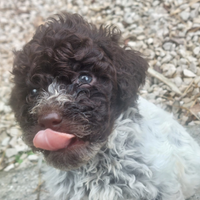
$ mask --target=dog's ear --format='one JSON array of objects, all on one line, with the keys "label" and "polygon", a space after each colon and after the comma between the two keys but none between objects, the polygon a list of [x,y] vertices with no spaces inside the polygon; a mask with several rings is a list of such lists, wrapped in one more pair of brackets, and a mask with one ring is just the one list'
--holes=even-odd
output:
[{"label": "dog's ear", "polygon": [[103,35],[107,37],[104,37],[110,39],[103,42],[102,37],[100,41],[102,42],[98,44],[101,47],[112,62],[113,68],[114,66],[115,75],[112,79],[116,87],[117,83],[117,107],[121,107],[119,109],[120,112],[126,109],[130,106],[134,106],[136,102],[138,90],[140,85],[144,84],[148,67],[147,61],[142,57],[141,53],[134,50],[127,46],[125,47],[121,47],[122,42],[120,30],[116,27],[110,26],[105,27],[101,26],[99,31],[101,36]]},{"label": "dog's ear", "polygon": [[122,109],[126,109],[130,106],[134,106],[136,102],[138,90],[140,86],[140,85],[144,84],[147,70],[148,68],[148,64],[147,62],[142,56],[139,52],[130,49],[122,48],[121,48],[117,54],[116,58],[115,59],[115,64],[117,76],[118,92],[118,99],[121,103]]}]

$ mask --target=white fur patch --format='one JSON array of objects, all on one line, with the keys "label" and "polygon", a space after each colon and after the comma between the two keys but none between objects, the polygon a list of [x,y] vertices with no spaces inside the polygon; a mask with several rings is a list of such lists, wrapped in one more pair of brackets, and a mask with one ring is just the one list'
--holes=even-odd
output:
[{"label": "white fur patch", "polygon": [[48,172],[46,177],[48,186],[54,195],[56,199],[63,200],[143,200],[182,200],[194,194],[196,189],[200,187],[200,148],[190,135],[186,132],[184,128],[176,122],[170,114],[164,111],[142,98],[139,98],[139,111],[143,118],[138,120],[134,117],[137,112],[135,108],[130,108],[119,117],[116,121],[113,133],[109,137],[108,142],[105,149],[101,151],[91,160],[84,166],[79,169],[66,172],[51,168]]},{"label": "white fur patch", "polygon": [[43,93],[42,91],[37,100],[37,101],[36,105],[32,108],[31,113],[33,114],[38,112],[36,111],[44,106],[48,106],[48,105],[52,107],[54,106],[62,108],[65,103],[68,102],[72,102],[72,98],[73,99],[71,95],[67,94],[66,90],[64,85],[60,84],[55,80],[48,86],[48,91],[45,91],[44,89]]}]

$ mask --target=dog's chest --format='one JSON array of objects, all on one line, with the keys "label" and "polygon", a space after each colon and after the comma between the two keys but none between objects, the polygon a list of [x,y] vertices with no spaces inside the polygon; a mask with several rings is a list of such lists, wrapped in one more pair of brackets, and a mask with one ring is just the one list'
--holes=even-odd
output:
[{"label": "dog's chest", "polygon": [[200,183],[199,166],[200,168],[200,148],[192,138],[186,132],[169,114],[162,111],[144,100],[140,99],[139,109],[143,119],[136,119],[137,110],[132,107],[119,117],[105,147],[91,160],[84,166],[77,170],[63,172],[52,168],[48,173],[48,184],[56,199],[63,200],[145,200],[156,200],[160,199],[165,200],[182,200],[194,194],[195,188],[199,187]]},{"label": "dog's chest", "polygon": [[[50,178],[49,187],[54,189],[54,194],[57,199],[62,200],[120,200],[131,199],[138,196],[151,196],[147,191],[146,184],[150,183],[151,172],[145,164],[137,163],[135,160],[133,164],[130,160],[121,159],[113,154],[111,152],[109,156],[105,156],[104,159],[99,155],[99,160],[89,165],[89,162],[83,169],[83,167],[79,170],[67,172],[63,172],[53,169],[48,172]],[[156,196],[156,192],[152,195]],[[131,155],[127,155],[128,158]]]},{"label": "dog's chest", "polygon": [[[133,127],[134,122],[130,119],[124,119],[120,118],[120,123],[116,123],[115,129],[109,139],[106,147],[96,155],[96,157],[80,169],[72,171],[64,172],[53,169],[48,173],[49,180],[48,182],[51,188],[53,187],[55,192],[54,193],[57,198],[61,200],[80,200],[84,199],[95,200],[120,200],[131,199],[139,197],[150,197],[147,199],[152,199],[157,196],[157,192],[150,180],[152,176],[152,172],[143,161],[141,154],[137,149],[140,145],[139,140],[133,133],[134,131],[138,132],[139,130],[139,125]],[[134,130],[135,127],[138,130]]]}]

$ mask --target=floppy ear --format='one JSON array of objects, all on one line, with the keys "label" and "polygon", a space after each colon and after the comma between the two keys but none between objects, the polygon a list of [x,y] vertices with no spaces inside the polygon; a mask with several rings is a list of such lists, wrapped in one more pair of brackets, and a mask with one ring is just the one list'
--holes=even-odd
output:
[{"label": "floppy ear", "polygon": [[122,109],[126,109],[130,106],[134,106],[136,102],[138,95],[137,95],[140,84],[144,84],[147,70],[148,68],[148,64],[147,62],[142,56],[139,52],[129,49],[127,50],[123,48],[122,48],[120,52],[118,52],[118,54],[115,59],[115,64],[117,76],[118,91],[119,99],[118,99],[121,103]]}]

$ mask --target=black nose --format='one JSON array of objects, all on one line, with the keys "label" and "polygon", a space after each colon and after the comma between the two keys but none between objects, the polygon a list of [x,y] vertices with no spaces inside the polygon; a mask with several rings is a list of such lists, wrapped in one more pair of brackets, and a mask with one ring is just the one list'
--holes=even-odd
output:
[{"label": "black nose", "polygon": [[47,114],[41,115],[38,119],[38,124],[43,128],[47,128],[54,129],[54,130],[59,128],[61,124],[62,120],[62,118],[59,114],[55,112],[52,112]]}]

